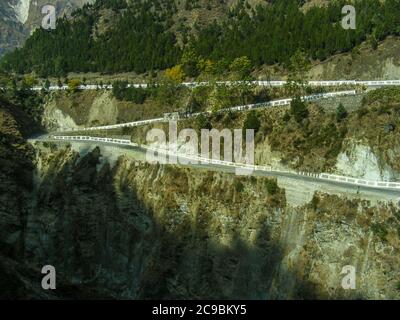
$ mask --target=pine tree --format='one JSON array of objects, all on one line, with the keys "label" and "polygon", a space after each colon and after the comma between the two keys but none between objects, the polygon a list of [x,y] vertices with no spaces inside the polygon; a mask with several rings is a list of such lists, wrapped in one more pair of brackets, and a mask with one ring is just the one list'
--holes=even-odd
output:
[{"label": "pine tree", "polygon": [[345,108],[342,103],[340,103],[336,111],[336,118],[338,122],[339,122],[347,118],[348,114],[347,110]]}]

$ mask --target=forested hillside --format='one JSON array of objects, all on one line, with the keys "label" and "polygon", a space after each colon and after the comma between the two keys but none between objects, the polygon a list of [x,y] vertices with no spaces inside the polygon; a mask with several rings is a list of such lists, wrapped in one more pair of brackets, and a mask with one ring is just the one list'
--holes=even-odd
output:
[{"label": "forested hillside", "polygon": [[[205,25],[190,22],[183,14],[200,5],[195,1],[176,1],[158,0],[152,1],[98,0],[92,5],[87,5],[75,12],[73,20],[59,19],[55,31],[37,30],[27,41],[23,48],[5,56],[0,63],[3,70],[21,73],[35,72],[40,76],[62,76],[69,72],[98,72],[113,73],[134,71],[138,73],[169,68],[182,63],[186,76],[194,77],[200,69],[212,65],[222,69],[227,68],[235,58],[248,57],[253,68],[265,64],[279,64],[286,66],[296,51],[301,50],[312,60],[323,60],[334,54],[348,51],[364,41],[369,41],[373,47],[388,35],[400,35],[400,0],[388,0],[382,3],[378,0],[356,0],[354,4],[357,10],[357,30],[344,30],[341,25],[341,9],[349,1],[342,0],[332,1],[329,5],[302,10],[303,0],[266,0],[264,5],[255,5],[245,1],[239,1],[237,5],[229,10],[225,18],[219,19]],[[213,12],[212,1],[207,4],[210,13]],[[224,4],[228,0],[221,0],[219,4]]]}]

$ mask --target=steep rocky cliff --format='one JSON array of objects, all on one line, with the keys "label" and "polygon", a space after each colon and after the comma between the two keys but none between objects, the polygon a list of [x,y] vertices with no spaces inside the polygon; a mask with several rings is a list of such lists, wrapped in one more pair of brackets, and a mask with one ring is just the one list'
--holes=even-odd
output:
[{"label": "steep rocky cliff", "polygon": [[[37,145],[36,206],[27,221],[25,259],[38,266],[52,263],[66,282],[78,287],[101,289],[105,295],[127,298],[225,298],[262,299],[323,298],[399,298],[399,272],[398,267],[399,233],[399,208],[384,202],[373,207],[369,202],[316,193],[310,204],[295,208],[286,203],[285,190],[273,187],[274,183],[268,178],[241,178],[228,174],[167,166],[160,166],[138,163],[122,156],[113,168],[102,157],[98,147],[81,156],[70,147],[43,146]],[[357,290],[344,291],[341,286],[342,268],[347,265],[355,266],[357,271]]]},{"label": "steep rocky cliff", "polygon": [[[231,174],[199,169],[145,164],[127,156],[121,156],[117,161],[102,148],[84,148],[46,143],[35,143],[34,148],[25,142],[23,128],[30,128],[26,116],[3,101],[1,111],[0,227],[0,262],[2,298],[130,298],[134,299],[169,298],[295,299],[324,298],[398,299],[400,283],[399,258],[400,211],[398,205],[383,201],[375,203],[317,192],[309,203],[293,207],[286,190],[278,186],[273,179],[258,177],[237,177]],[[41,289],[41,267],[51,264],[57,269],[57,290],[48,292]],[[344,290],[341,285],[343,267],[348,265],[356,267],[356,290]]]},{"label": "steep rocky cliff", "polygon": [[25,230],[27,218],[29,214],[33,184],[33,169],[34,149],[24,140],[24,134],[28,134],[32,124],[27,116],[7,101],[0,97],[0,220],[0,271],[1,275],[0,282],[1,291],[0,298],[28,298],[30,293],[40,298],[45,295],[38,290],[40,284],[34,285],[35,273],[31,268],[25,267],[23,262],[26,235]]}]

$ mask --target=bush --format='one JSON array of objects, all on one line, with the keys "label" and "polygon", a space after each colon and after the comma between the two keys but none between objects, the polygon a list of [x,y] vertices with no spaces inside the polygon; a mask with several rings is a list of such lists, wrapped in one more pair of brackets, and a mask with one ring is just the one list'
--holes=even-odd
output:
[{"label": "bush", "polygon": [[283,121],[287,123],[288,122],[290,121],[291,117],[289,113],[287,112],[286,111],[283,117]]},{"label": "bush", "polygon": [[347,118],[348,114],[347,110],[345,108],[342,103],[340,103],[336,111],[336,118],[338,122],[339,122]]},{"label": "bush", "polygon": [[199,57],[193,48],[189,46],[190,47],[186,47],[182,55],[181,61],[182,69],[183,73],[189,77],[197,77],[199,74],[198,65],[199,61]]},{"label": "bush", "polygon": [[250,60],[247,56],[241,56],[243,57],[236,58],[230,65],[230,70],[235,76],[238,80],[245,80],[249,78],[251,73],[252,68],[252,64]]},{"label": "bush", "polygon": [[372,225],[371,229],[375,235],[376,235],[383,241],[385,241],[387,236],[388,232],[383,224],[382,224],[377,223]]},{"label": "bush", "polygon": [[368,113],[368,109],[366,107],[362,107],[357,110],[357,115],[358,119],[360,119],[367,115]]},{"label": "bush", "polygon": [[212,126],[209,119],[203,114],[201,114],[197,116],[196,121],[196,125],[199,130],[204,129],[212,130]]},{"label": "bush", "polygon": [[119,100],[124,100],[125,94],[128,84],[128,82],[126,81],[115,81],[113,85],[112,93],[115,98]]},{"label": "bush", "polygon": [[139,104],[143,104],[145,101],[147,97],[147,93],[146,89],[140,88],[128,88],[125,95],[125,100],[135,102],[133,103]]},{"label": "bush", "polygon": [[234,121],[237,117],[237,114],[236,113],[231,111],[232,110],[228,110],[225,114],[223,121],[224,121],[224,124],[229,125],[231,125],[233,120]]},{"label": "bush", "polygon": [[80,80],[76,79],[72,79],[68,81],[68,87],[69,91],[74,92],[78,91],[81,84]]},{"label": "bush", "polygon": [[278,192],[278,188],[277,181],[275,180],[268,179],[265,184],[269,195],[274,195]]},{"label": "bush", "polygon": [[166,70],[165,73],[166,78],[171,81],[175,83],[180,83],[184,81],[185,75],[181,65],[178,65]]},{"label": "bush", "polygon": [[263,87],[257,91],[256,92],[254,95],[254,102],[257,103],[263,103],[267,102],[271,100],[270,92],[268,88]]},{"label": "bush", "polygon": [[239,193],[243,191],[244,190],[244,186],[242,182],[239,180],[235,180],[234,186],[237,193],[238,191]]},{"label": "bush", "polygon": [[291,112],[297,122],[300,123],[305,119],[308,118],[309,112],[305,103],[298,97],[297,97],[293,99],[291,103]]},{"label": "bush", "polygon": [[313,196],[312,200],[310,204],[314,211],[317,209],[320,203],[320,200],[319,196],[315,193]]},{"label": "bush", "polygon": [[243,130],[249,129],[253,129],[256,134],[260,128],[261,124],[256,112],[256,111],[253,110],[248,113],[243,126]]},{"label": "bush", "polygon": [[138,88],[132,87],[128,88],[128,82],[124,81],[117,81],[113,84],[113,88],[112,92],[114,97],[119,100],[122,101],[122,100],[129,101],[133,102],[137,104],[143,104],[148,96],[150,91],[146,89],[142,88]]}]

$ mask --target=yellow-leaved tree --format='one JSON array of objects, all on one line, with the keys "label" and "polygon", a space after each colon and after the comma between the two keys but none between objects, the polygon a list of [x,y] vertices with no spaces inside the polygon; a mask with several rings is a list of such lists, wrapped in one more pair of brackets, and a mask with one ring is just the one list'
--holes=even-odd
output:
[{"label": "yellow-leaved tree", "polygon": [[176,83],[182,83],[185,77],[184,71],[183,70],[182,65],[177,65],[173,67],[168,69],[165,71],[165,75],[167,79]]},{"label": "yellow-leaved tree", "polygon": [[81,81],[77,79],[72,79],[68,81],[68,87],[69,91],[74,92],[78,91],[80,84],[81,86]]}]

